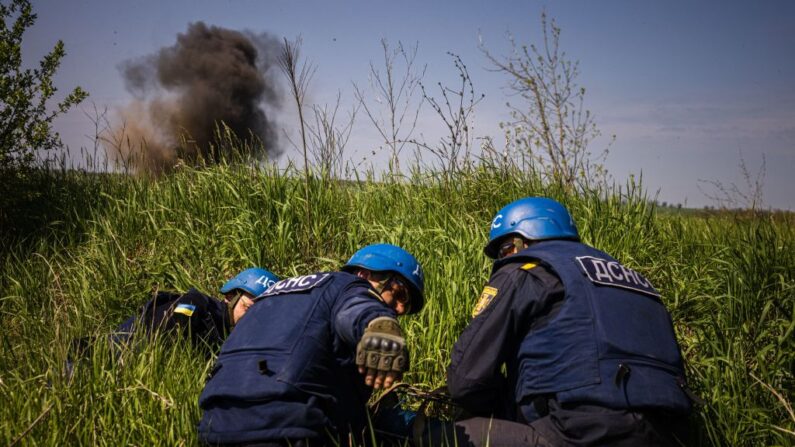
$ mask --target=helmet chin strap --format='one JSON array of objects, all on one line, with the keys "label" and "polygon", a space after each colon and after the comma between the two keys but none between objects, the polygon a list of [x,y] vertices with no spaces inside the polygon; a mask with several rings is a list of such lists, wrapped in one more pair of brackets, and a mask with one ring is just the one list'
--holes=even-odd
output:
[{"label": "helmet chin strap", "polygon": [[513,242],[517,253],[522,251],[523,250],[528,247],[528,245],[522,237],[514,237]]},{"label": "helmet chin strap", "polygon": [[234,316],[234,310],[242,296],[242,292],[239,290],[235,290],[235,294],[233,298],[227,301],[227,310],[228,308],[227,317],[231,327],[235,325]]},{"label": "helmet chin strap", "polygon": [[391,275],[379,281],[375,280],[374,277],[375,272],[362,268],[355,272],[357,276],[365,280],[370,284],[371,288],[371,292],[374,291],[376,292],[372,294],[381,302],[385,303],[382,294],[387,285],[392,277]]},{"label": "helmet chin strap", "polygon": [[383,280],[379,281],[376,282],[375,290],[380,294],[382,294],[387,285],[393,279],[393,275],[387,275]]}]

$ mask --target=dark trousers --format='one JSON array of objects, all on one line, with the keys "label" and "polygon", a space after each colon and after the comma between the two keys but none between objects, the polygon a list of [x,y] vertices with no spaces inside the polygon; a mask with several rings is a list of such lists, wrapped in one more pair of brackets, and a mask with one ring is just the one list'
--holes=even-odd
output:
[{"label": "dark trousers", "polygon": [[686,445],[687,417],[658,412],[618,410],[588,405],[562,406],[552,399],[549,403],[549,414],[530,423],[523,423],[497,419],[479,417],[453,422],[428,421],[420,444],[427,446],[449,445],[502,447],[525,446],[628,446],[655,446],[665,447]]},{"label": "dark trousers", "polygon": [[533,427],[525,424],[499,419],[478,417],[454,422],[443,422],[433,421],[427,427],[421,440],[414,439],[414,446],[480,446],[503,447],[536,446],[551,446],[556,445],[546,441]]},{"label": "dark trousers", "polygon": [[[249,443],[225,444],[220,444],[216,447],[309,447],[316,444],[311,444],[306,440],[293,440],[283,439],[285,440],[267,441],[261,442],[257,441]],[[318,440],[317,445],[320,446],[325,445]]]}]

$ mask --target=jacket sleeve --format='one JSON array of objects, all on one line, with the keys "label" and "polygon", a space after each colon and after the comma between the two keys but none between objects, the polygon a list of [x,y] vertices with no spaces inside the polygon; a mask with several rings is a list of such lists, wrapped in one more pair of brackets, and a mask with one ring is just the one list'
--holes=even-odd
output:
[{"label": "jacket sleeve", "polygon": [[368,287],[357,284],[345,290],[335,306],[334,330],[337,335],[349,348],[354,349],[363,334],[365,329],[370,322],[377,317],[384,316],[396,318],[394,311],[383,303],[375,292]]},{"label": "jacket sleeve", "polygon": [[523,338],[536,313],[547,304],[549,293],[536,277],[522,268],[522,264],[507,264],[493,275],[480,300],[489,299],[489,294],[493,293],[491,300],[470,323],[454,345],[447,374],[447,384],[451,396],[468,411],[475,414],[492,414],[504,416],[515,404],[508,380],[502,373],[502,366],[514,357]]}]

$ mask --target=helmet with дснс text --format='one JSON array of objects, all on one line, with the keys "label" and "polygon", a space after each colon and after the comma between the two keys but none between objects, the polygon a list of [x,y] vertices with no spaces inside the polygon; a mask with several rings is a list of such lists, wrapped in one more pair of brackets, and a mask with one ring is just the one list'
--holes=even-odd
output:
[{"label": "helmet with \u0434\u0441\u043d\u0441 text", "polygon": [[409,314],[417,313],[424,306],[424,274],[421,266],[414,256],[402,248],[391,244],[372,244],[358,250],[341,269],[349,272],[358,267],[377,272],[391,271],[399,274],[407,281],[410,289],[411,308]]},{"label": "helmet with \u0434\u0441\u043d\u0441 text", "polygon": [[220,292],[225,294],[237,289],[247,292],[256,297],[260,295],[275,283],[279,281],[279,277],[267,270],[259,267],[254,267],[242,271],[237,275],[228,281],[221,287]]},{"label": "helmet with \u0434\u0441\u043d\u0441 text", "polygon": [[488,243],[484,249],[485,254],[492,258],[496,258],[500,242],[505,236],[515,234],[532,241],[555,239],[563,239],[579,241],[579,235],[573,219],[566,208],[558,202],[552,199],[540,197],[527,197],[513,202],[502,208],[492,220]]}]

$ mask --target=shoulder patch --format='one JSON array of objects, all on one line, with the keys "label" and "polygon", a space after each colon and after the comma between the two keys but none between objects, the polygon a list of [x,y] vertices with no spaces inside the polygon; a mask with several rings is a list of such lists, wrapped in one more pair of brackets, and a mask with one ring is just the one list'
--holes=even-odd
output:
[{"label": "shoulder patch", "polygon": [[527,263],[522,266],[521,269],[524,270],[530,270],[536,267],[537,267],[538,264],[534,263],[530,262],[532,263]]},{"label": "shoulder patch", "polygon": [[601,285],[627,289],[658,298],[660,298],[660,295],[647,279],[635,271],[622,265],[616,261],[610,261],[606,259],[598,258],[590,256],[582,256],[576,258],[581,269],[592,283]]},{"label": "shoulder patch", "polygon": [[473,318],[477,316],[491,303],[498,293],[498,289],[490,286],[486,286],[481,294],[479,299],[476,305],[473,310],[472,315]]},{"label": "shoulder patch", "polygon": [[255,299],[259,299],[271,296],[309,290],[318,286],[324,283],[331,277],[331,273],[318,273],[314,274],[284,279],[276,283],[270,287]]},{"label": "shoulder patch", "polygon": [[191,304],[190,304],[183,303],[179,304],[174,308],[173,312],[176,313],[182,314],[187,316],[190,317],[192,316],[196,308],[196,306]]}]

